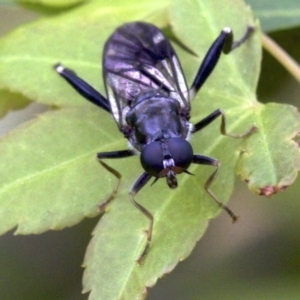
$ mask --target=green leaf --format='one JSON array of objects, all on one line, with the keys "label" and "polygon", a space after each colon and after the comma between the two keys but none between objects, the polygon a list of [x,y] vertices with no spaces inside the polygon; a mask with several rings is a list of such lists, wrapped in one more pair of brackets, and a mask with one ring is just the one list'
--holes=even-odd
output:
[{"label": "green leaf", "polygon": [[[222,168],[212,187],[213,192],[226,204],[233,189],[236,172],[249,182],[251,189],[259,193],[267,187],[277,187],[270,191],[275,192],[292,183],[299,168],[299,153],[298,144],[292,140],[300,129],[299,113],[294,109],[288,106],[270,104],[265,106],[257,102],[255,94],[261,59],[260,30],[247,6],[240,0],[186,1],[182,10],[183,1],[142,1],[115,1],[113,7],[103,1],[93,1],[78,8],[51,18],[45,18],[19,28],[0,41],[0,87],[59,108],[42,115],[12,132],[0,141],[1,156],[0,167],[3,171],[0,176],[0,229],[2,233],[16,226],[19,234],[39,233],[49,229],[60,229],[78,223],[82,218],[99,214],[98,205],[108,198],[117,181],[115,177],[99,165],[94,157],[97,152],[125,149],[127,141],[120,134],[114,121],[106,112],[96,109],[77,95],[52,69],[52,65],[59,61],[71,68],[98,89],[103,92],[100,60],[103,44],[116,27],[126,21],[139,19],[153,22],[161,27],[170,29],[179,42],[196,53],[197,57],[191,55],[175,44],[190,84],[206,52],[223,27],[228,26],[232,27],[237,40],[244,35],[247,26],[256,25],[256,31],[246,43],[227,56],[223,55],[215,70],[192,104],[192,123],[197,122],[218,108],[222,108],[226,113],[229,132],[243,133],[255,124],[260,130],[245,140],[220,136],[218,121],[193,136],[191,142],[195,152],[210,155],[220,160]],[[219,213],[220,209],[204,190],[204,184],[213,171],[211,167],[194,165],[189,169],[195,176],[184,174],[179,177],[179,189],[169,190],[162,179],[153,186],[148,185],[136,196],[136,200],[154,214],[154,230],[150,250],[142,267],[135,264],[145,246],[148,220],[130,203],[128,193],[132,185],[142,171],[138,156],[130,158],[107,161],[109,165],[122,173],[122,180],[116,197],[96,227],[85,257],[84,291],[90,292],[90,299],[140,299],[144,297],[147,287],[153,286],[158,278],[171,271],[179,261],[187,257],[205,231],[208,221]]]},{"label": "green leaf", "polygon": [[[248,150],[242,156],[237,166],[237,173],[241,176],[243,180],[247,181],[251,190],[257,194],[269,196],[284,190],[294,182],[300,169],[299,144],[292,140],[299,132],[299,112],[295,107],[272,103],[261,106],[257,106],[256,115],[256,124],[260,130],[260,135],[252,135],[251,142],[247,141],[247,146]],[[257,168],[258,164],[264,166],[263,168]],[[261,154],[253,155],[254,151]]]},{"label": "green leaf", "polygon": [[[109,120],[109,116],[100,117],[99,112],[91,109],[73,109],[69,108],[46,113],[40,116],[35,120],[27,123],[21,128],[11,133],[2,140],[0,145],[3,155],[1,162],[1,170],[6,170],[1,174],[0,223],[0,229],[2,233],[18,225],[17,233],[25,234],[32,233],[38,233],[50,229],[58,229],[78,223],[85,216],[93,216],[97,214],[97,205],[105,196],[106,192],[101,186],[101,170],[95,162],[95,154],[100,148],[106,149],[110,139],[115,144],[114,140],[103,127],[105,119]],[[99,144],[98,136],[102,136],[108,143]],[[79,180],[82,176],[85,180]]]},{"label": "green leaf", "polygon": [[63,7],[63,8],[77,4],[83,3],[84,2],[88,2],[88,0],[18,0],[19,3],[34,5],[40,5],[47,6],[55,8],[59,8]]},{"label": "green leaf", "polygon": [[60,13],[65,10],[65,11],[70,10],[78,6],[78,7],[85,4],[92,1],[88,0],[16,0],[17,2],[25,8],[34,12],[37,12],[46,15],[55,15],[58,13]]},{"label": "green leaf", "polygon": [[255,16],[259,18],[262,25],[262,29],[265,31],[272,31],[284,29],[287,29],[291,27],[295,27],[300,25],[300,2],[293,0],[280,1],[266,0],[262,1],[258,0],[247,0],[246,3],[250,4],[254,12]]},{"label": "green leaf", "polygon": [[0,88],[8,88],[16,93],[21,93],[30,99],[34,99],[39,102],[56,106],[73,105],[82,105],[85,101],[75,92],[71,88],[67,89],[61,84],[61,80],[51,66],[58,62],[62,62],[73,68],[96,87],[104,91],[100,73],[102,48],[108,36],[118,24],[134,19],[146,19],[160,25],[166,24],[163,10],[166,5],[165,1],[144,1],[138,4],[133,0],[122,3],[122,7],[116,0],[113,8],[103,1],[94,1],[68,13],[62,14],[55,17],[41,19],[19,28],[13,32],[0,42]]}]

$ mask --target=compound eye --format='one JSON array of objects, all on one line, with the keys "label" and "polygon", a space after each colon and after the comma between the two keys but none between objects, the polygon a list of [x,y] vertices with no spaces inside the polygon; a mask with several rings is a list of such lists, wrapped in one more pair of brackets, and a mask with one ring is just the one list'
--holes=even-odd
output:
[{"label": "compound eye", "polygon": [[183,169],[187,169],[190,165],[192,161],[193,155],[193,150],[189,142],[182,138],[170,138],[168,142],[170,152],[173,159],[176,167],[179,167]]},{"label": "compound eye", "polygon": [[163,163],[163,159],[164,159],[160,143],[158,142],[153,142],[149,144],[142,150],[140,158],[142,166],[147,173],[152,176],[157,177],[160,172],[164,169]]}]

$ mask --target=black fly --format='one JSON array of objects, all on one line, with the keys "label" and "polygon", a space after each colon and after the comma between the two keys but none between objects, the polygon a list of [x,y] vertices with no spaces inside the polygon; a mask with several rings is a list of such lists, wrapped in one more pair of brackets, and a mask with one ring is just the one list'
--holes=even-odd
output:
[{"label": "black fly", "polygon": [[237,42],[233,42],[233,35],[230,28],[224,28],[208,51],[190,88],[188,88],[179,60],[171,44],[161,31],[153,25],[142,22],[132,22],[124,25],[116,29],[105,44],[103,55],[103,76],[106,88],[107,99],[69,69],[65,68],[59,63],[55,67],[57,72],[64,78],[84,97],[101,108],[112,114],[120,130],[135,150],[123,150],[98,153],[97,157],[102,166],[118,178],[117,185],[109,199],[99,207],[103,209],[115,197],[121,177],[120,173],[101,160],[104,159],[124,158],[135,155],[137,151],[141,153],[140,158],[144,171],[136,181],[130,192],[131,201],[149,220],[149,227],[147,231],[147,243],[143,252],[137,262],[141,263],[148,252],[152,235],[153,221],[153,215],[143,206],[135,201],[134,197],[146,184],[154,176],[154,182],[160,178],[165,177],[168,186],[173,189],[177,187],[177,174],[184,173],[189,173],[188,168],[191,163],[216,166],[215,170],[206,182],[205,189],[219,205],[229,214],[233,221],[237,220],[236,215],[215,196],[210,189],[211,184],[218,172],[220,164],[217,159],[193,153],[193,149],[188,141],[189,136],[204,128],[221,115],[221,125],[220,130],[223,135],[235,137],[245,137],[257,130],[253,126],[249,131],[241,135],[234,135],[226,132],[225,115],[220,109],[215,111],[194,125],[189,123],[191,106],[190,101],[199,90],[215,67],[222,52],[226,54],[244,42],[251,34],[253,28],[249,27],[243,38]]}]

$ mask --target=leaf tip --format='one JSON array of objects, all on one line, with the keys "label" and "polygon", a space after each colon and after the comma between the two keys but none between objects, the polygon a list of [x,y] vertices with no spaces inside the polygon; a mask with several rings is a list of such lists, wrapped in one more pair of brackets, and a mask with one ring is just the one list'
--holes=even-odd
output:
[{"label": "leaf tip", "polygon": [[268,185],[260,188],[259,189],[259,195],[265,196],[269,197],[276,193],[284,191],[288,186],[289,185],[277,186]]}]

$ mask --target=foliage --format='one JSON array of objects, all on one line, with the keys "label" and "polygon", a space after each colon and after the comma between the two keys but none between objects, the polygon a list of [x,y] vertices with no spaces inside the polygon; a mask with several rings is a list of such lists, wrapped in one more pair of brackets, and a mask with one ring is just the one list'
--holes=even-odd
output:
[{"label": "foliage", "polygon": [[[246,182],[254,193],[269,195],[281,191],[295,181],[300,164],[298,145],[293,139],[300,130],[299,114],[294,107],[272,103],[264,105],[256,101],[256,88],[260,69],[261,51],[259,26],[248,7],[240,1],[211,1],[205,4],[201,1],[186,1],[184,10],[181,1],[144,1],[138,4],[132,0],[117,2],[113,8],[103,1],[94,0],[50,17],[45,17],[17,29],[0,40],[0,77],[1,99],[0,108],[3,113],[23,106],[30,100],[49,105],[52,109],[9,133],[0,142],[1,155],[0,168],[6,171],[1,174],[0,201],[0,230],[3,234],[17,225],[17,234],[40,233],[50,229],[60,229],[74,225],[84,218],[99,215],[98,205],[108,197],[115,184],[115,178],[97,164],[94,153],[125,148],[126,144],[113,121],[106,113],[95,109],[81,98],[64,83],[52,69],[52,65],[59,61],[72,68],[94,86],[103,92],[100,58],[103,44],[115,27],[127,21],[140,19],[154,23],[172,33],[180,43],[196,53],[196,57],[185,51],[179,44],[175,45],[190,83],[207,49],[223,27],[232,26],[236,38],[242,36],[247,25],[255,25],[256,31],[249,41],[231,54],[223,57],[209,80],[193,103],[192,122],[196,122],[217,108],[222,108],[226,113],[230,132],[243,132],[253,125],[258,127],[259,131],[247,139],[237,140],[220,136],[217,123],[194,136],[191,141],[195,151],[218,158],[222,164],[222,169],[212,189],[226,204],[233,189],[235,171]],[[157,279],[172,270],[179,261],[188,256],[205,231],[208,221],[220,212],[214,201],[204,192],[203,186],[212,169],[194,166],[189,169],[195,176],[182,175],[179,181],[179,188],[175,191],[168,190],[163,181],[151,187],[147,186],[136,198],[153,213],[155,219],[154,236],[149,254],[141,268],[135,263],[145,244],[145,236],[143,232],[147,227],[147,220],[129,203],[128,192],[130,187],[141,172],[138,157],[108,162],[122,173],[122,183],[117,197],[96,226],[85,257],[84,290],[91,291],[89,299],[141,299],[145,293],[145,288],[154,285]]]}]

